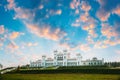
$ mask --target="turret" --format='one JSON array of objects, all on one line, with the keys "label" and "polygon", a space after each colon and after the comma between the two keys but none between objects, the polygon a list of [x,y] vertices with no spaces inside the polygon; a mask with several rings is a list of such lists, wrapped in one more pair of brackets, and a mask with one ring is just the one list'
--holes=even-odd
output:
[{"label": "turret", "polygon": [[42,66],[45,67],[45,66],[46,60],[45,62],[46,56],[44,54],[42,57]]},{"label": "turret", "polygon": [[57,55],[58,51],[56,49],[54,52],[54,66],[58,65],[57,64]]},{"label": "turret", "polygon": [[67,50],[63,50],[63,66],[67,66],[67,59],[68,55],[67,57],[68,53]]},{"label": "turret", "polygon": [[77,66],[81,65],[81,63],[82,57],[80,53],[76,54],[77,58]]}]

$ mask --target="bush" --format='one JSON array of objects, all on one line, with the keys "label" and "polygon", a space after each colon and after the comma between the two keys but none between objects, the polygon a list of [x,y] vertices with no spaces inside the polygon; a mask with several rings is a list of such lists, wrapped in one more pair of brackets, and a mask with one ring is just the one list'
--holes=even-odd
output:
[{"label": "bush", "polygon": [[10,73],[15,73],[28,74],[39,74],[37,73],[42,74],[49,74],[53,73],[51,74],[62,73],[81,73],[94,74],[120,74],[120,69],[58,69],[54,70],[21,70],[18,72],[19,71],[13,72]]}]

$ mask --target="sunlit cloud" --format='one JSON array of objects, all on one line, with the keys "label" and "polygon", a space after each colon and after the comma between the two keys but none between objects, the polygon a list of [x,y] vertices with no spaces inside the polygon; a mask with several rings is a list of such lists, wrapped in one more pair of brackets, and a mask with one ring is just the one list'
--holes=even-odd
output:
[{"label": "sunlit cloud", "polygon": [[15,39],[20,36],[20,33],[18,32],[12,32],[10,36],[10,39]]},{"label": "sunlit cloud", "polygon": [[5,32],[4,25],[0,25],[0,34],[3,34]]},{"label": "sunlit cloud", "polygon": [[0,47],[4,46],[2,45],[4,44],[0,43]]},{"label": "sunlit cloud", "polygon": [[110,15],[110,13],[105,11],[101,9],[97,12],[97,17],[102,21],[107,21]]},{"label": "sunlit cloud", "polygon": [[27,24],[25,25],[29,28],[27,29],[30,29],[30,31],[40,37],[48,39],[57,41],[61,39],[62,38],[67,35],[66,33],[62,31],[58,28],[56,29],[52,32],[50,27],[48,24],[47,26],[43,25],[46,27],[39,27],[38,25],[32,24]]},{"label": "sunlit cloud", "polygon": [[80,46],[80,50],[84,52],[89,51],[91,49],[89,45],[87,44],[81,44]]},{"label": "sunlit cloud", "polygon": [[10,42],[7,46],[7,48],[12,49],[10,50],[14,49],[18,49],[20,47],[18,46],[13,42]]},{"label": "sunlit cloud", "polygon": [[32,13],[33,12],[27,9],[23,9],[19,7],[18,7],[14,9],[16,13],[15,17],[13,18],[15,19],[19,18],[20,19],[32,19],[34,16],[34,14]]},{"label": "sunlit cloud", "polygon": [[7,5],[7,7],[9,10],[15,8],[16,4],[15,4],[14,0],[8,0],[6,1],[10,4]]},{"label": "sunlit cloud", "polygon": [[61,15],[62,11],[63,10],[58,10],[57,9],[56,14]]},{"label": "sunlit cloud", "polygon": [[116,53],[120,55],[120,50],[116,50]]},{"label": "sunlit cloud", "polygon": [[44,5],[40,5],[39,8],[39,9],[43,9],[44,7]]},{"label": "sunlit cloud", "polygon": [[29,47],[33,47],[38,45],[38,43],[32,43],[30,42],[26,45]]},{"label": "sunlit cloud", "polygon": [[113,27],[106,23],[107,24],[102,24],[102,26],[101,33],[108,38],[115,37],[118,35],[115,30],[114,27]]},{"label": "sunlit cloud", "polygon": [[81,6],[82,4],[81,9],[87,12],[91,9],[91,7],[87,2],[83,1],[82,0]]},{"label": "sunlit cloud", "polygon": [[118,5],[113,11],[113,13],[118,14],[116,15],[120,16],[120,5]]},{"label": "sunlit cloud", "polygon": [[80,1],[79,0],[77,1],[78,0],[73,0],[70,4],[70,8],[73,9],[75,9],[79,7],[80,5]]}]

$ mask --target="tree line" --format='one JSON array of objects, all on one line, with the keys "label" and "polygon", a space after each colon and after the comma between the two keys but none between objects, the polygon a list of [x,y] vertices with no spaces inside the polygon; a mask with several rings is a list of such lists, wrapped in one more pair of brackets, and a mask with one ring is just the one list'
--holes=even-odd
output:
[{"label": "tree line", "polygon": [[105,62],[104,64],[105,66],[114,67],[120,67],[120,62]]}]

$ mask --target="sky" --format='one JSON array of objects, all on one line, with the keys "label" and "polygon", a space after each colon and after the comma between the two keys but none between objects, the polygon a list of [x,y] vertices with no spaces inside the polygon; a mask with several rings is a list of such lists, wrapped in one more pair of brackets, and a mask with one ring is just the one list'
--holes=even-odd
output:
[{"label": "sky", "polygon": [[40,59],[42,55],[45,55],[49,57],[53,57],[54,51],[55,50],[61,51],[66,49],[72,56],[70,57],[75,57],[76,53],[81,53],[83,60],[90,59],[92,59],[92,57],[96,57],[99,59],[105,58],[103,59],[107,62],[116,61],[120,61],[120,0],[0,0],[0,63],[5,67],[21,65],[29,64],[30,61],[34,61]]}]

